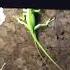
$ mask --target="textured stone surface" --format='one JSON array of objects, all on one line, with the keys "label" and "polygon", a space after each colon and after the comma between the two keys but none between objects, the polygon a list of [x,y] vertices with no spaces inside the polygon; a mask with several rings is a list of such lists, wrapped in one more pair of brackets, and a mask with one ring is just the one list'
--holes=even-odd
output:
[{"label": "textured stone surface", "polygon": [[[36,49],[30,34],[27,31],[23,25],[19,24],[18,23],[13,17],[14,16],[18,15],[18,14],[21,9],[4,9],[4,12],[7,17],[6,16],[6,20],[0,27],[0,67],[2,66],[5,61],[6,64],[3,70],[58,70],[55,65],[52,65],[54,64],[50,62],[50,60],[45,57],[44,58],[46,61],[45,62],[43,61],[38,53],[37,49]],[[45,23],[47,21],[48,17],[52,17],[54,16],[57,18],[47,27],[40,28],[38,33],[39,39],[42,45],[46,47],[44,48],[48,48],[49,52],[48,52],[53,59],[64,69],[62,70],[70,70],[70,11],[62,10],[49,10],[46,9],[42,10],[40,19],[39,23]]]}]

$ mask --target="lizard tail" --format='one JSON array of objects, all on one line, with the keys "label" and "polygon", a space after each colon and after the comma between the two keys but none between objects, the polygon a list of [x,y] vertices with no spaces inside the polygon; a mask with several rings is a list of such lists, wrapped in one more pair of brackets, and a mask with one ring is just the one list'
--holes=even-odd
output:
[{"label": "lizard tail", "polygon": [[[35,42],[37,43],[38,47],[39,48],[43,51],[46,56],[52,61],[55,66],[56,64],[56,66],[59,70],[63,70],[51,57],[50,56],[42,46],[37,39],[35,33],[31,32],[31,34]],[[47,50],[48,50],[48,49],[47,48]]]}]

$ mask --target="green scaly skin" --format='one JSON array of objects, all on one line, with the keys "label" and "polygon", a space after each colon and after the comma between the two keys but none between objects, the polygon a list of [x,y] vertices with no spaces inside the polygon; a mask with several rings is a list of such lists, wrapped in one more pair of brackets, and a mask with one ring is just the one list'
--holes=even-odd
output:
[{"label": "green scaly skin", "polygon": [[[26,18],[26,20],[27,24],[25,24],[22,20],[21,22],[18,18],[19,23],[24,24],[24,26],[28,29],[31,34],[34,41],[38,46],[37,47],[41,49],[39,50],[42,50],[45,55],[55,64],[53,65],[57,65],[55,66],[60,70],[64,70],[50,57],[49,55],[39,42],[36,36],[35,29],[34,30],[35,26],[35,17],[34,12],[36,12],[32,9],[27,9]],[[23,19],[23,18],[22,17],[22,19]],[[38,28],[38,27],[37,26],[37,28]],[[48,50],[48,49],[47,48],[47,50]]]},{"label": "green scaly skin", "polygon": [[[38,46],[44,53],[54,64],[55,66],[56,64],[56,67],[60,70],[62,70],[62,68],[50,57],[48,53],[47,55],[47,53],[40,43],[39,42],[37,38],[35,33],[33,32],[31,32],[31,34],[33,38],[34,41]],[[48,49],[47,48],[47,50],[48,50]]]}]

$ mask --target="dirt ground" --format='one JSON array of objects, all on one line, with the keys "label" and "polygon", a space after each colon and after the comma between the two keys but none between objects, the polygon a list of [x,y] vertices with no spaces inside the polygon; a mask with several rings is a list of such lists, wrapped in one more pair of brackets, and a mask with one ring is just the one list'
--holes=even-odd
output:
[{"label": "dirt ground", "polygon": [[[25,27],[17,22],[13,17],[13,15],[15,16],[19,14],[21,10],[21,9],[16,8],[14,9],[4,9],[4,12],[6,16],[6,20],[0,27],[0,68],[2,67],[3,63],[7,63],[6,64],[3,69],[4,70],[58,70],[54,64],[46,57],[44,57],[46,61],[44,62],[41,58],[36,48],[35,49],[35,45],[32,39],[30,34],[29,33],[25,28]],[[47,18],[56,17],[56,18],[52,23],[47,26],[49,27],[44,27],[39,29],[38,32],[39,39],[43,46],[46,46],[44,47],[48,48],[50,56],[54,59],[56,63],[60,65],[63,69],[64,70],[70,70],[70,11],[68,10],[54,10],[42,9],[40,14],[40,16],[41,14],[39,23],[45,23],[47,20]]]}]

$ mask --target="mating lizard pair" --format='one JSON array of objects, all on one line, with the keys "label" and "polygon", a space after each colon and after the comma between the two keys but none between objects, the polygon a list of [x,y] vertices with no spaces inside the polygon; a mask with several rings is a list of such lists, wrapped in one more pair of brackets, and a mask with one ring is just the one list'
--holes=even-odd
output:
[{"label": "mating lizard pair", "polygon": [[[36,26],[36,21],[35,14],[33,13],[38,12],[41,10],[29,9],[30,8],[26,9],[23,9],[23,13],[22,16],[15,18],[17,19],[19,23],[23,24],[29,31],[31,34],[34,41],[38,46],[37,47],[50,59],[56,66],[59,70],[64,70],[51,58],[47,52],[42,46],[37,38],[36,33],[35,33],[37,29],[43,26],[47,26],[48,24],[54,20],[54,18],[52,19],[47,20],[46,24],[37,24]],[[25,19],[26,23],[24,21]],[[25,12],[25,13],[24,14],[24,12]]]}]

